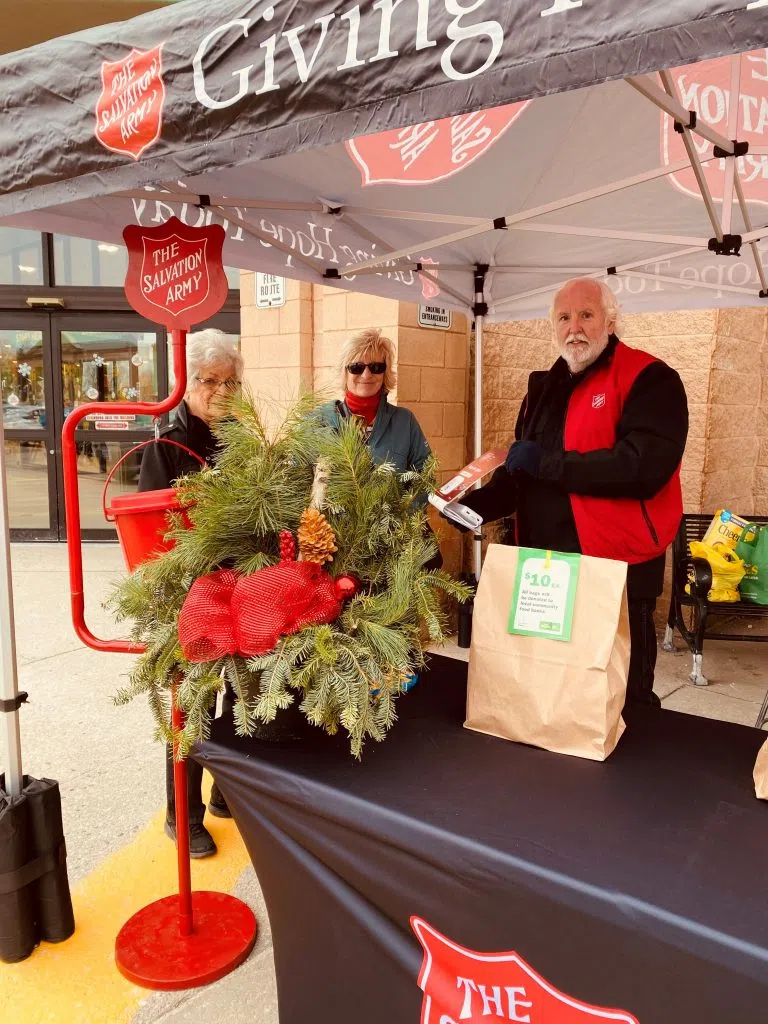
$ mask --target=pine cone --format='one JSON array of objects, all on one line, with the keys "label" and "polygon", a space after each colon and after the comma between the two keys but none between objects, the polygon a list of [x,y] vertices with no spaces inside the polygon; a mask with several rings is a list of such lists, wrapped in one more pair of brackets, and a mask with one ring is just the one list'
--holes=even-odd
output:
[{"label": "pine cone", "polygon": [[323,514],[315,509],[308,509],[302,514],[298,531],[299,550],[301,560],[322,565],[326,562],[333,560],[333,553],[337,551],[336,539],[333,530]]}]

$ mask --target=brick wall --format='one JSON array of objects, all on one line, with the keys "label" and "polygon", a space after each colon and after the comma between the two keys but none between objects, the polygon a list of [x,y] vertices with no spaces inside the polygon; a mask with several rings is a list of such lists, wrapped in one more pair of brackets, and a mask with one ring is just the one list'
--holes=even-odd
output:
[{"label": "brick wall", "polygon": [[[241,349],[245,360],[245,381],[262,403],[268,422],[279,422],[282,412],[304,390],[310,388],[332,399],[340,396],[337,367],[340,350],[350,334],[367,327],[378,327],[395,343],[398,384],[389,399],[414,411],[440,464],[440,482],[444,482],[465,464],[468,391],[469,326],[465,317],[454,314],[450,331],[421,328],[418,324],[416,306],[328,287],[286,281],[286,305],[280,309],[260,310],[255,306],[253,273],[241,274]],[[457,572],[462,569],[462,543],[455,531],[441,525],[435,516],[434,522],[447,568]]]}]

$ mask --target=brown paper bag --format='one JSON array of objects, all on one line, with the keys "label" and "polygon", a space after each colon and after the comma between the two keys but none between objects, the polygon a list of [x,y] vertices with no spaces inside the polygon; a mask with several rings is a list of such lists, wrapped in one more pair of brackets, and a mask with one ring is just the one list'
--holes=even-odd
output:
[{"label": "brown paper bag", "polygon": [[584,556],[580,559],[570,641],[509,634],[508,629],[520,548],[495,544],[489,545],[475,600],[469,666],[466,728],[553,751],[604,761],[614,749],[625,727],[621,714],[625,699],[630,652],[629,624],[626,591],[626,563]]},{"label": "brown paper bag", "polygon": [[756,797],[764,800],[768,800],[768,738],[760,749],[755,764],[753,775],[754,780]]}]

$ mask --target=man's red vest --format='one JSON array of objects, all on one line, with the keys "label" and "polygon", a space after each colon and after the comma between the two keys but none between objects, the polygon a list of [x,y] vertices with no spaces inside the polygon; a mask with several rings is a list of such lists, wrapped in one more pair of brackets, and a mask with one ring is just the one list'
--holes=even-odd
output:
[{"label": "man's red vest", "polygon": [[[646,500],[603,498],[572,494],[570,498],[582,554],[615,559],[635,564],[649,560],[663,553],[673,540],[683,513],[679,465],[671,478],[656,495]],[[656,360],[650,354],[627,346],[619,342],[610,361],[590,374],[573,390],[565,420],[564,445],[566,451],[586,452],[613,447],[616,442],[616,430],[629,392],[641,371]]]}]

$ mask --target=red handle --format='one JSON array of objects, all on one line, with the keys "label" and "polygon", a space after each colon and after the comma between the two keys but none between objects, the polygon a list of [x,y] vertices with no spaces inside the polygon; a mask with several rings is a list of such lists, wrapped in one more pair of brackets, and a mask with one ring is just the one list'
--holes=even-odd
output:
[{"label": "red handle", "polygon": [[171,445],[181,449],[194,458],[204,467],[206,464],[205,460],[196,453],[186,446],[173,440],[160,437],[155,437],[139,443],[127,451],[115,464],[110,471],[106,479],[102,496],[102,506],[105,519],[109,522],[113,522],[114,518],[110,516],[106,502],[107,489],[117,470],[121,466],[123,462],[140,449],[156,443],[163,443]]},{"label": "red handle", "polygon": [[146,648],[143,644],[127,640],[105,640],[97,638],[90,630],[85,622],[79,492],[75,432],[82,419],[90,413],[108,413],[123,414],[130,412],[158,417],[179,405],[185,393],[187,380],[185,352],[186,331],[172,330],[173,365],[175,376],[175,386],[168,398],[158,403],[141,402],[129,403],[88,403],[74,410],[65,420],[62,433],[62,454],[68,554],[69,561],[72,619],[76,634],[86,645],[96,650],[120,653],[142,653]]}]

